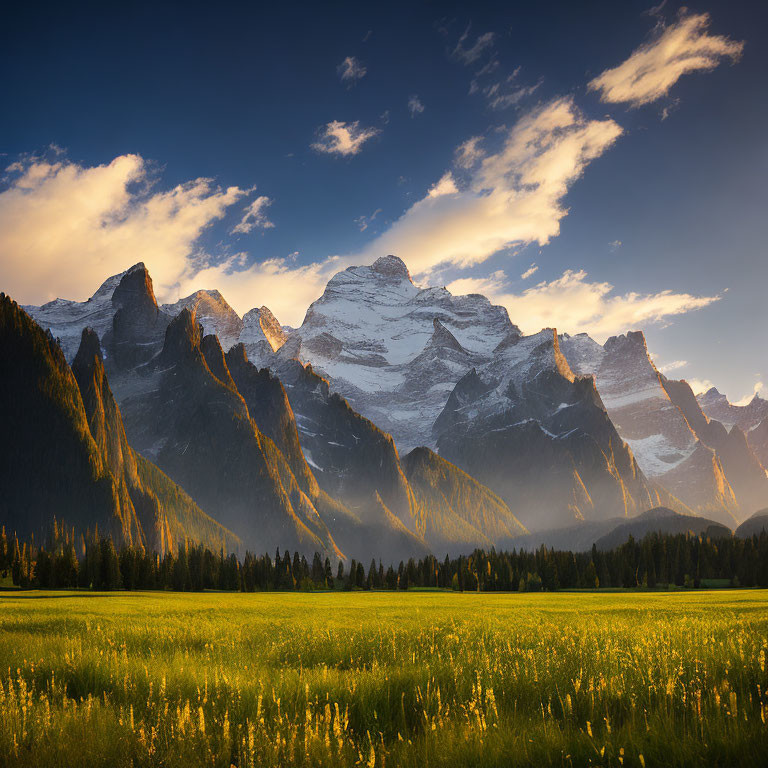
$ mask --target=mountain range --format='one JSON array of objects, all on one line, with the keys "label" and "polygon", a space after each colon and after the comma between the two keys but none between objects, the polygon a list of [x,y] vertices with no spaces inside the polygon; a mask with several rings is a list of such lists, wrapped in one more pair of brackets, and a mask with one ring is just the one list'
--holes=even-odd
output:
[{"label": "mountain range", "polygon": [[[25,435],[25,456],[62,451],[62,479],[49,489],[24,481],[8,499],[0,523],[37,531],[51,511],[77,525],[106,526],[124,540],[160,549],[186,538],[218,537],[217,542],[263,552],[279,547],[342,557],[393,559],[468,551],[477,546],[513,547],[527,536],[601,527],[602,535],[653,508],[734,527],[768,504],[768,402],[757,397],[747,406],[732,405],[714,389],[696,399],[687,383],[664,378],[650,359],[642,332],[631,332],[599,344],[583,333],[571,336],[549,329],[524,336],[502,308],[480,295],[454,296],[444,288],[418,288],[400,258],[386,255],[369,266],[351,267],[333,277],[298,329],[284,328],[265,305],[239,316],[217,290],[201,290],[172,304],[157,305],[148,269],[140,263],[106,280],[87,302],[56,300],[40,307],[20,307],[3,298],[7,343],[25,348],[28,370],[13,355],[3,382],[30,398],[41,386],[33,371],[46,365],[64,401],[53,407],[56,424],[67,414],[67,437],[47,442],[43,411],[6,414]],[[69,481],[78,494],[104,494],[89,507],[54,500]],[[68,467],[76,445],[92,472],[89,481]],[[82,411],[71,412],[77,393]]]}]

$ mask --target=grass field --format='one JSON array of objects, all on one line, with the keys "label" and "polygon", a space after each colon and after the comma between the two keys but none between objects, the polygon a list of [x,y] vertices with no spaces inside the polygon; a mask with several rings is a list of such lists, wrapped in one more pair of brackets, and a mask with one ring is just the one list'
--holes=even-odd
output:
[{"label": "grass field", "polygon": [[768,672],[768,590],[652,594],[274,593],[270,594],[70,593],[4,593],[0,599],[0,765],[25,766],[294,766],[505,766],[528,765],[721,766],[768,764]]}]

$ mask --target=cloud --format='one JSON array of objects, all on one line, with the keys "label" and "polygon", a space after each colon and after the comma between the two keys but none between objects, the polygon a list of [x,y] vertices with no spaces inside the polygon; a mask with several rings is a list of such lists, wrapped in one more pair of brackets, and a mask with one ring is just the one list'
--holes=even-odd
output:
[{"label": "cloud", "polygon": [[741,406],[745,406],[749,404],[755,396],[757,396],[762,391],[764,387],[764,383],[760,381],[755,382],[755,383],[752,391],[739,400],[733,403],[733,405]]},{"label": "cloud", "polygon": [[653,39],[636,49],[628,59],[618,66],[604,71],[590,82],[588,87],[600,93],[601,101],[611,103],[627,103],[637,107],[665,96],[681,76],[696,71],[707,71],[716,68],[723,58],[738,59],[745,43],[733,41],[726,37],[709,35],[707,31],[710,21],[709,14],[683,14],[679,17],[678,21],[668,27],[659,27]]},{"label": "cloud", "polygon": [[245,212],[240,222],[233,228],[232,233],[241,234],[246,234],[257,228],[264,229],[274,228],[274,224],[268,219],[265,209],[271,205],[273,200],[266,196],[259,196],[251,203],[246,207]]},{"label": "cloud", "polygon": [[[658,366],[658,370],[662,373],[666,374],[684,367],[687,366],[688,362],[684,360],[677,360],[666,364]],[[655,356],[651,355],[652,359]]]},{"label": "cloud", "polygon": [[472,288],[472,292],[483,292],[493,301],[506,307],[513,322],[519,325],[523,333],[534,333],[545,327],[554,327],[563,332],[586,332],[602,343],[609,336],[667,321],[671,317],[702,308],[718,300],[718,296],[697,296],[665,290],[651,294],[627,293],[622,295],[614,293],[614,286],[607,282],[589,282],[585,271],[566,270],[561,277],[551,281],[543,281],[518,294],[507,291],[504,272],[496,272],[488,278],[468,279],[453,282],[447,286],[450,291],[460,292]]},{"label": "cloud", "polygon": [[536,272],[538,271],[539,267],[533,262],[528,269],[524,271],[521,275],[521,280],[525,280],[532,276]]},{"label": "cloud", "polygon": [[465,47],[469,35],[470,27],[467,28],[460,38],[452,53],[453,57],[468,65],[473,63],[482,56],[484,52],[493,46],[495,36],[493,32],[486,33],[477,37],[472,45]]},{"label": "cloud", "polygon": [[347,82],[353,84],[365,76],[367,71],[366,67],[356,58],[352,56],[347,56],[337,68],[337,72],[342,82]]},{"label": "cloud", "polygon": [[[579,112],[569,96],[551,101],[529,112],[508,130],[497,153],[486,154],[469,176],[467,185],[460,190],[452,176],[445,175],[425,196],[414,204],[386,231],[370,242],[363,251],[349,256],[349,263],[368,263],[382,254],[393,253],[404,259],[415,275],[426,276],[439,267],[450,265],[464,267],[480,263],[505,247],[536,242],[542,245],[559,234],[560,221],[567,213],[563,200],[569,188],[582,174],[587,165],[602,154],[621,134],[621,128],[611,119],[589,120]],[[450,193],[436,195],[437,190]]]},{"label": "cloud", "polygon": [[689,384],[695,396],[704,393],[713,387],[714,385],[709,379],[688,378],[684,380]]},{"label": "cloud", "polygon": [[458,166],[465,169],[471,168],[484,157],[485,153],[483,149],[478,146],[483,141],[482,137],[475,136],[462,143],[455,151],[455,161]]},{"label": "cloud", "polygon": [[19,160],[18,175],[8,181],[0,194],[0,286],[12,297],[24,303],[42,303],[59,296],[79,300],[89,297],[106,277],[124,270],[138,261],[143,260],[150,269],[159,295],[190,273],[205,256],[199,252],[198,238],[212,223],[224,217],[229,208],[248,193],[239,187],[220,188],[209,179],[200,178],[160,191],[147,163],[140,155],[121,155],[105,165],[85,167],[59,156],[53,161],[30,155]]},{"label": "cloud", "polygon": [[474,93],[480,91],[487,100],[490,107],[495,110],[503,110],[518,103],[524,98],[534,93],[544,81],[540,79],[536,84],[527,86],[519,84],[517,78],[520,70],[518,68],[504,80],[490,84],[481,88],[475,79],[471,82],[470,93]]},{"label": "cloud", "polygon": [[364,143],[379,134],[381,130],[374,128],[361,128],[358,120],[350,123],[335,120],[318,129],[319,139],[311,145],[313,149],[322,153],[349,156],[358,154],[361,150]]},{"label": "cloud", "polygon": [[334,258],[303,266],[295,264],[294,258],[274,258],[245,267],[240,257],[233,257],[225,262],[207,267],[181,281],[178,290],[178,297],[186,296],[201,288],[216,288],[225,296],[228,303],[241,315],[256,306],[268,305],[281,323],[296,326],[300,324],[309,305],[321,295],[327,282],[339,269]]},{"label": "cloud", "polygon": [[358,226],[361,232],[366,230],[370,225],[376,218],[379,213],[381,213],[382,209],[378,208],[369,216],[362,215],[354,220]]},{"label": "cloud", "polygon": [[432,186],[428,191],[428,197],[432,199],[446,195],[453,195],[459,192],[452,174],[450,172],[446,172],[437,183]]},{"label": "cloud", "polygon": [[417,95],[411,95],[408,101],[408,108],[412,118],[419,114],[423,113],[426,109]]}]

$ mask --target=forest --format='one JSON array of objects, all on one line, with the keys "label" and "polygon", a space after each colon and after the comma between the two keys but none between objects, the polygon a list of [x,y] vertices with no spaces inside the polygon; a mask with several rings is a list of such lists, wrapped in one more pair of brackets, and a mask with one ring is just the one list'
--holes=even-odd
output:
[{"label": "forest", "polygon": [[241,560],[235,553],[215,552],[203,546],[180,546],[176,552],[158,553],[132,546],[117,548],[111,536],[99,536],[98,530],[77,536],[75,530],[54,522],[43,545],[9,536],[0,530],[0,572],[21,588],[114,590],[235,591],[401,590],[412,588],[451,589],[457,591],[554,591],[566,589],[697,588],[703,586],[768,587],[768,535],[763,531],[759,536],[710,538],[704,535],[651,533],[639,541],[631,537],[619,547],[606,551],[576,552],[554,550],[543,546],[534,551],[519,550],[501,551],[477,549],[470,554],[441,560],[433,555],[386,565],[372,559],[368,566],[355,560],[333,564],[316,553],[311,561],[297,551],[257,555],[247,552]]}]

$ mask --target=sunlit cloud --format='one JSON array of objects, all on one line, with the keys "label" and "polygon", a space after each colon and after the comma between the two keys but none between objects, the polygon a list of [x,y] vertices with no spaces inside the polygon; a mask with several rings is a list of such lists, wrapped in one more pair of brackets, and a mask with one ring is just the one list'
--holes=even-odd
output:
[{"label": "sunlit cloud", "polygon": [[727,37],[710,35],[707,31],[710,21],[709,14],[689,14],[683,13],[675,23],[665,28],[661,26],[651,41],[637,48],[628,59],[618,66],[605,71],[589,82],[589,88],[599,92],[602,102],[619,103],[625,102],[637,106],[649,103],[666,95],[679,78],[688,73],[713,69],[725,58],[738,59],[745,43],[731,40]]},{"label": "sunlit cloud", "polygon": [[122,155],[103,165],[84,167],[59,155],[53,160],[30,156],[13,165],[15,174],[0,194],[0,288],[22,303],[42,303],[58,297],[82,300],[90,296],[106,277],[124,270],[141,259],[150,266],[158,294],[170,289],[180,279],[194,271],[196,264],[205,258],[196,244],[202,233],[248,193],[239,187],[220,188],[209,179],[199,178],[163,191],[157,190],[148,165],[140,155]]},{"label": "sunlit cloud", "polygon": [[337,72],[342,82],[354,83],[362,78],[366,75],[367,70],[358,59],[352,56],[348,56],[337,66]]},{"label": "sunlit cloud", "polygon": [[532,263],[529,268],[524,271],[521,275],[521,280],[525,280],[529,278],[538,271],[539,267],[534,263]]},{"label": "sunlit cloud", "polygon": [[696,396],[704,393],[713,387],[714,385],[709,379],[690,378],[684,379],[689,385]]},{"label": "sunlit cloud", "polygon": [[759,395],[763,391],[764,387],[764,383],[761,381],[757,381],[754,385],[753,390],[740,399],[733,403],[734,405],[741,406],[745,406],[749,404],[755,396]]},{"label": "sunlit cloud", "polygon": [[232,232],[236,234],[245,234],[257,229],[269,229],[274,227],[274,223],[268,219],[265,209],[271,205],[273,200],[266,196],[259,196],[245,208],[245,212],[240,222],[233,228]]},{"label": "sunlit cloud", "polygon": [[506,306],[512,320],[526,333],[534,333],[545,327],[555,327],[560,331],[569,333],[586,332],[602,343],[610,336],[656,324],[668,322],[669,318],[705,307],[718,300],[719,296],[697,296],[665,290],[650,294],[629,293],[617,294],[609,282],[590,282],[585,271],[566,270],[561,277],[551,281],[543,281],[519,293],[510,292],[505,274],[499,271],[486,278],[467,278],[455,281],[446,287],[454,293],[484,293],[495,303]]},{"label": "sunlit cloud", "polygon": [[364,143],[379,134],[381,130],[374,128],[361,128],[358,120],[350,123],[335,120],[318,129],[318,140],[310,145],[318,152],[343,156],[353,156],[360,152]]},{"label": "sunlit cloud", "polygon": [[446,172],[437,183],[432,186],[428,191],[428,197],[433,198],[437,198],[446,195],[453,195],[458,193],[458,189],[456,185],[455,180],[450,172]]},{"label": "sunlit cloud", "polygon": [[[582,174],[587,165],[602,154],[621,134],[621,129],[612,119],[590,120],[581,114],[569,96],[549,102],[527,113],[507,133],[499,150],[485,156],[470,173],[467,185],[461,188],[453,177],[445,176],[383,233],[369,243],[363,251],[349,256],[350,263],[368,263],[382,254],[395,253],[405,261],[415,275],[427,276],[442,264],[463,267],[481,263],[505,247],[536,242],[542,245],[559,234],[560,221],[568,213],[563,201],[569,188]],[[466,149],[458,157],[467,156]]]},{"label": "sunlit cloud", "polygon": [[246,266],[241,258],[235,257],[224,262],[209,266],[180,282],[178,289],[178,297],[188,295],[202,288],[216,288],[225,296],[228,303],[241,315],[256,306],[267,305],[281,323],[296,326],[302,323],[306,310],[313,301],[321,296],[326,283],[340,269],[335,258],[308,265],[297,265],[293,258],[276,258]]}]

